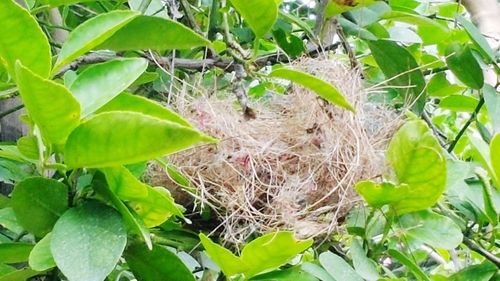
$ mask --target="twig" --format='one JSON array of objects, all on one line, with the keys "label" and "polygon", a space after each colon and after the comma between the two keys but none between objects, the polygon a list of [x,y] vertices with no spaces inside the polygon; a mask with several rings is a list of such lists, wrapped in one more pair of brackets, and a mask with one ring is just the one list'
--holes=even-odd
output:
[{"label": "twig", "polygon": [[202,34],[202,32],[198,24],[197,23],[195,18],[191,10],[189,2],[186,0],[180,0],[180,3],[185,13],[185,15],[189,24],[191,28],[195,30],[197,33]]},{"label": "twig", "polygon": [[463,243],[471,250],[479,254],[485,258],[492,262],[498,267],[500,268],[500,258],[491,253],[485,249],[476,244],[477,243],[467,237],[464,236]]},{"label": "twig", "polygon": [[90,54],[81,57],[69,64],[62,68],[54,77],[55,78],[59,78],[63,76],[67,71],[71,70],[75,70],[79,68],[79,66],[89,64],[104,62],[109,60],[115,58],[115,56],[106,55]]},{"label": "twig", "polygon": [[445,148],[447,141],[446,135],[435,125],[430,117],[426,111],[424,111],[422,115],[423,120],[425,121],[432,130],[437,138],[437,139],[442,147]]},{"label": "twig", "polygon": [[485,102],[484,98],[481,95],[481,97],[478,104],[475,109],[466,123],[457,135],[453,142],[450,145],[447,150],[450,154],[453,151],[457,144],[465,133],[469,127],[476,118],[478,114]]},{"label": "twig", "polygon": [[3,112],[0,112],[0,119],[4,118],[4,117],[17,111],[25,107],[24,106],[23,104],[16,106]]}]

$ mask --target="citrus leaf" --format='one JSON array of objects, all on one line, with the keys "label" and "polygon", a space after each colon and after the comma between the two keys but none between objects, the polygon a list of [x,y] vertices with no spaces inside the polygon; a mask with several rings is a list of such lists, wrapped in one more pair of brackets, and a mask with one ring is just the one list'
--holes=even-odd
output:
[{"label": "citrus leaf", "polygon": [[0,276],[0,281],[23,281],[27,280],[32,277],[43,273],[44,272],[39,272],[31,269],[29,268],[24,268],[11,272],[10,272],[4,275]]},{"label": "citrus leaf", "polygon": [[388,254],[400,262],[408,268],[417,278],[417,279],[425,281],[431,281],[431,280],[422,270],[422,269],[406,256],[404,254],[397,250],[391,249],[389,249]]},{"label": "citrus leaf", "polygon": [[69,137],[65,147],[65,160],[67,165],[72,168],[81,167],[107,167],[135,163],[152,159],[184,149],[201,141],[214,142],[215,140],[193,129],[181,126],[172,122],[133,112],[115,111],[117,112],[107,112],[98,114],[84,122],[73,131]]},{"label": "citrus leaf", "polygon": [[93,113],[108,102],[114,98],[130,86],[146,70],[148,63],[145,59],[139,58],[125,58],[110,61],[94,65],[84,70],[71,85],[70,90],[79,102],[82,108],[82,118],[87,116]]},{"label": "citrus leaf", "polygon": [[495,53],[483,35],[479,30],[474,24],[470,22],[461,15],[458,14],[455,16],[457,20],[463,27],[472,40],[479,48],[479,49],[488,62],[496,62]]},{"label": "citrus leaf", "polygon": [[29,264],[31,268],[37,271],[44,271],[52,268],[56,266],[55,262],[52,256],[50,249],[51,233],[49,233],[35,245],[29,256]]},{"label": "citrus leaf", "polygon": [[363,279],[370,281],[376,281],[380,279],[380,276],[376,268],[376,263],[372,260],[367,257],[366,253],[358,239],[354,239],[351,246],[350,251],[353,260],[353,264],[356,271]]},{"label": "citrus leaf", "polygon": [[0,260],[4,263],[18,263],[28,261],[29,254],[33,248],[33,244],[21,243],[0,243]]},{"label": "citrus leaf", "polygon": [[477,60],[473,55],[471,50],[469,46],[461,44],[457,42],[452,42],[454,43],[449,44],[446,50],[446,62],[449,68],[456,77],[463,83],[467,86],[473,89],[481,89],[484,84],[484,79],[483,72]]},{"label": "citrus leaf", "polygon": [[236,256],[230,251],[214,242],[209,238],[205,235],[201,233],[199,237],[202,244],[209,257],[219,266],[226,276],[230,277],[235,275],[239,273],[245,272],[248,268],[240,258]]},{"label": "citrus leaf", "polygon": [[142,281],[177,281],[181,280],[186,281],[195,281],[193,274],[191,272],[177,255],[169,250],[163,247],[155,245],[152,250],[148,250],[147,248],[140,244],[135,243],[128,247],[125,256],[126,261],[137,280]]},{"label": "citrus leaf", "polygon": [[125,229],[120,215],[112,208],[94,201],[89,201],[83,205],[69,210],[60,218],[54,227],[50,244],[52,254],[58,267],[69,281],[102,281],[113,269],[121,256],[126,244],[127,238]]},{"label": "citrus leaf", "polygon": [[107,39],[114,33],[125,25],[139,15],[139,13],[130,11],[122,10],[124,11],[114,11],[96,16],[86,21],[75,28],[69,35],[62,47],[56,62],[52,71],[54,75],[61,67],[96,47]]},{"label": "citrus leaf", "polygon": [[358,8],[365,7],[372,4],[376,2],[376,0],[358,0],[350,1],[336,0],[332,0],[334,1],[329,1],[328,5],[326,6],[325,13],[326,16],[330,17],[341,14],[345,12],[353,10]]},{"label": "citrus leaf", "polygon": [[98,113],[112,111],[130,111],[142,113],[148,115],[179,124],[186,127],[192,127],[192,125],[187,121],[175,112],[164,106],[144,97],[135,95],[128,93],[122,93],[109,102],[96,112]]},{"label": "citrus leaf", "polygon": [[348,103],[337,88],[330,84],[309,74],[299,71],[285,68],[281,68],[275,70],[269,74],[269,77],[274,77],[288,80],[303,86],[315,92],[317,95],[334,104],[345,108],[354,112],[354,108]]},{"label": "citrus leaf", "polygon": [[319,281],[314,276],[306,271],[302,270],[298,265],[294,267],[285,269],[282,269],[266,273],[255,276],[248,280],[255,281],[291,281],[295,280],[306,281]]},{"label": "citrus leaf", "polygon": [[476,265],[469,266],[463,269],[449,277],[449,281],[467,281],[471,280],[478,281],[487,281],[492,280],[492,278],[498,271],[498,267],[490,261],[484,261],[483,263]]},{"label": "citrus leaf", "polygon": [[38,141],[36,137],[37,136],[30,135],[32,136],[25,136],[18,139],[16,144],[19,151],[26,157],[30,159],[34,159],[38,160],[39,158],[39,152]]},{"label": "citrus leaf", "polygon": [[142,15],[135,18],[126,25],[120,29],[98,47],[100,49],[108,49],[116,51],[138,50],[147,49],[159,50],[176,49],[190,49],[196,47],[207,46],[211,43],[203,37],[187,27],[175,21],[152,16],[144,16]]},{"label": "citrus leaf", "polygon": [[35,73],[45,78],[49,76],[51,65],[51,54],[49,42],[42,30],[39,26],[35,18],[32,17],[28,11],[11,0],[0,1],[0,26],[2,26],[2,36],[0,36],[0,65],[3,62],[8,72],[12,77],[16,77],[15,65],[18,60],[24,65],[30,69]]},{"label": "citrus leaf", "polygon": [[45,236],[52,228],[60,216],[65,212],[68,207],[68,189],[66,185],[55,180],[39,177],[34,177],[23,180],[16,185],[12,194],[11,204],[18,221],[25,229],[39,237]]},{"label": "citrus leaf", "polygon": [[328,251],[321,254],[320,253],[319,260],[320,263],[323,267],[335,280],[340,281],[363,281],[363,280],[350,265],[339,256]]},{"label": "citrus leaf", "polygon": [[497,185],[496,187],[499,191],[500,189],[500,137],[500,133],[497,133],[490,143],[490,152],[491,164],[493,172],[493,176]]},{"label": "citrus leaf", "polygon": [[451,95],[442,99],[439,105],[440,108],[445,109],[451,110],[457,112],[474,112],[474,111],[477,106],[479,102],[480,101],[470,96],[458,95]]},{"label": "citrus leaf", "polygon": [[272,27],[276,21],[278,16],[278,6],[275,1],[263,0],[255,0],[251,1],[241,0],[230,0],[231,3],[236,10],[243,18],[247,23],[249,27],[253,30],[257,38],[263,38],[266,34]]},{"label": "citrus leaf", "polygon": [[63,145],[71,131],[78,126],[80,119],[80,106],[77,101],[65,87],[52,81],[44,79],[18,63],[16,66],[16,70],[20,95],[30,116],[38,127],[44,140],[51,144]]}]

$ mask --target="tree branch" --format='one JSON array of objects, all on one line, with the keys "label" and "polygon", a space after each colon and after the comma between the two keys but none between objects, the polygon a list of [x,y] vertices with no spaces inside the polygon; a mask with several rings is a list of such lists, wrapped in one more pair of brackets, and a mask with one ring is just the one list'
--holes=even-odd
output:
[{"label": "tree branch", "polygon": [[479,254],[485,258],[492,262],[498,267],[500,268],[500,258],[489,252],[485,249],[476,244],[475,242],[467,237],[464,237],[463,242],[469,249]]}]

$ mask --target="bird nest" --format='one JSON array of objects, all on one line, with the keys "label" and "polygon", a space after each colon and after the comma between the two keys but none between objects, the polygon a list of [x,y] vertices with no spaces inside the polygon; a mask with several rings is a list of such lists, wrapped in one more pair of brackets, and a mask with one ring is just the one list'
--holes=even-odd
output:
[{"label": "bird nest", "polygon": [[[168,158],[191,182],[196,189],[195,199],[213,208],[221,223],[218,230],[224,240],[229,243],[242,244],[252,233],[279,230],[292,230],[301,238],[325,236],[340,230],[339,226],[354,203],[360,200],[353,187],[358,180],[376,177],[384,172],[384,152],[389,140],[401,122],[398,116],[386,108],[367,101],[367,93],[363,87],[360,72],[351,69],[341,62],[324,59],[302,59],[293,66],[331,83],[337,87],[356,110],[356,114],[326,102],[310,91],[299,86],[291,86],[286,95],[272,95],[250,105],[256,113],[256,119],[247,120],[236,105],[233,96],[196,98],[178,107],[179,112],[202,131],[220,140],[219,144],[199,146],[173,155]],[[175,188],[168,176],[153,167],[150,177],[152,184]]]}]

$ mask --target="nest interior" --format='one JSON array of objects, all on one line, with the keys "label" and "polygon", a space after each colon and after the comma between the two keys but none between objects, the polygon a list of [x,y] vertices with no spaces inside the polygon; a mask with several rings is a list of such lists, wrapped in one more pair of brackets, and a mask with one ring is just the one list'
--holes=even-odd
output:
[{"label": "nest interior", "polygon": [[[400,123],[397,115],[384,107],[367,102],[367,93],[363,88],[359,72],[351,69],[343,62],[326,59],[302,59],[294,64],[294,68],[307,72],[336,86],[356,110],[356,114],[326,102],[310,91],[300,86],[292,86],[285,95],[271,95],[251,105],[257,115],[256,119],[246,120],[236,105],[234,96],[184,99],[177,107],[178,111],[202,131],[221,140],[217,145],[202,145],[170,156],[168,160],[188,177],[197,190],[196,199],[213,208],[221,222],[220,229],[221,237],[228,243],[241,244],[255,232],[265,232],[277,230],[292,230],[301,238],[324,236],[339,231],[338,227],[348,211],[359,198],[353,187],[358,180],[376,177],[384,172],[384,152],[390,138]],[[162,171],[150,176],[152,184],[173,187],[171,180]]]}]

